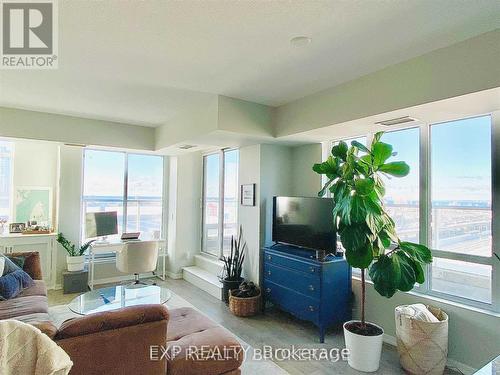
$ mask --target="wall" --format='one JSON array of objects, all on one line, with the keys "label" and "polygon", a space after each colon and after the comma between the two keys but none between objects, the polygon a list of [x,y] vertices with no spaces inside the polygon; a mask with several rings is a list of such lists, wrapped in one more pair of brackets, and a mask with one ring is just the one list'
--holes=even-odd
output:
[{"label": "wall", "polygon": [[278,137],[284,136],[378,114],[488,89],[500,86],[500,28],[454,45],[437,50],[326,90],[297,100],[279,107],[274,112],[274,126]]},{"label": "wall", "polygon": [[313,144],[295,147],[291,148],[291,177],[292,195],[296,196],[315,197],[322,187],[321,184],[321,176],[316,173],[311,169],[313,165],[322,161],[322,146],[319,144]]},{"label": "wall", "polygon": [[171,158],[171,169],[169,183],[170,196],[169,209],[169,245],[168,270],[171,276],[177,277],[181,273],[183,267],[193,264],[193,257],[201,251],[201,206],[202,184],[202,156],[200,152],[195,152],[173,158]]},{"label": "wall", "polygon": [[240,148],[239,153],[239,185],[256,183],[256,206],[244,206],[238,205],[238,219],[243,231],[243,235],[246,241],[248,248],[248,253],[244,265],[244,277],[257,282],[259,279],[259,271],[260,265],[259,261],[260,245],[260,203],[261,179],[260,167],[261,168],[260,158],[261,156],[261,145],[254,145]]},{"label": "wall", "polygon": [[155,148],[154,128],[145,127],[107,121],[95,120],[47,113],[0,107],[0,136],[8,137],[51,141],[80,144],[147,150],[151,151]]},{"label": "wall", "polygon": [[52,191],[52,210],[51,215],[53,226],[57,221],[56,213],[57,191],[57,177],[58,155],[58,143],[18,140],[14,140],[14,147],[13,174],[13,191],[15,192],[17,187],[50,187]]}]

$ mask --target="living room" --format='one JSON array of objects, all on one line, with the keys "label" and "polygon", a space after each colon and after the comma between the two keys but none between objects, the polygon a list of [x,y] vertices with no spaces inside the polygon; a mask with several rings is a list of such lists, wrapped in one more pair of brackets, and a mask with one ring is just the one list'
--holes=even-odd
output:
[{"label": "living room", "polygon": [[333,373],[496,374],[500,362],[500,248],[500,5],[496,0],[466,1],[247,1],[174,2],[140,1],[59,2],[54,0],[26,3],[2,0],[3,30],[0,82],[0,335],[0,373],[121,374],[314,374]]}]

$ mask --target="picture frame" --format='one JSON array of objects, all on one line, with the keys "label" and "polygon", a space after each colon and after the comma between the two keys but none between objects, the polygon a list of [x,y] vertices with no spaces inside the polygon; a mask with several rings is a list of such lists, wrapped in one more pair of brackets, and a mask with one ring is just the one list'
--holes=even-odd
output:
[{"label": "picture frame", "polygon": [[256,185],[255,183],[253,184],[243,184],[241,185],[240,194],[240,204],[243,206],[255,206],[255,197]]},{"label": "picture frame", "polygon": [[26,228],[26,227],[25,223],[10,223],[9,226],[9,233],[22,233]]},{"label": "picture frame", "polygon": [[25,223],[31,221],[35,221],[40,225],[52,226],[52,187],[26,186],[17,186],[14,192],[13,216],[15,221],[19,223],[21,222]]}]

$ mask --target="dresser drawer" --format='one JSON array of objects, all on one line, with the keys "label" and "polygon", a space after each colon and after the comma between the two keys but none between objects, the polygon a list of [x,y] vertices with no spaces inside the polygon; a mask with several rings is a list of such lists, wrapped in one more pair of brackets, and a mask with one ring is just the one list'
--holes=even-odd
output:
[{"label": "dresser drawer", "polygon": [[311,321],[317,325],[319,322],[319,301],[315,299],[306,296],[295,291],[276,284],[268,280],[264,280],[264,291],[266,299],[271,301],[283,310],[287,311],[298,318]]},{"label": "dresser drawer", "polygon": [[264,279],[293,290],[313,298],[318,299],[320,298],[320,278],[315,275],[311,275],[267,263],[264,263]]},{"label": "dresser drawer", "polygon": [[264,263],[274,265],[285,267],[319,277],[321,269],[319,265],[314,264],[300,260],[289,257],[278,255],[269,251],[265,251],[264,256]]}]

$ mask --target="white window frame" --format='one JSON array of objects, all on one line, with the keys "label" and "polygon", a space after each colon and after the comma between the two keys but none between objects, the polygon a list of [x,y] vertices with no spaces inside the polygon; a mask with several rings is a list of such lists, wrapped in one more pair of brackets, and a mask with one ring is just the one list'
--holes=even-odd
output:
[{"label": "white window frame", "polygon": [[[123,231],[127,232],[127,207],[129,202],[140,202],[140,199],[128,199],[128,161],[129,155],[142,155],[160,157],[162,160],[162,197],[158,200],[161,204],[162,209],[160,231],[160,238],[164,239],[166,232],[165,228],[166,216],[165,196],[166,190],[166,185],[165,177],[166,179],[165,166],[165,157],[161,155],[142,154],[140,153],[120,151],[100,149],[98,148],[85,148],[83,154],[82,192],[81,201],[81,210],[80,217],[82,217],[85,212],[85,200],[84,189],[85,163],[86,151],[94,151],[118,153],[124,154],[124,184],[122,200],[122,207],[123,211],[122,224]],[[84,232],[84,223],[80,223],[80,238],[85,242],[87,239]],[[111,253],[107,256],[114,256],[114,253]]]},{"label": "white window frame", "polygon": [[[201,250],[202,254],[213,257],[221,258],[223,254],[224,234],[224,200],[225,194],[224,190],[225,180],[225,153],[231,151],[240,150],[237,148],[225,148],[220,150],[204,153],[202,155],[202,187],[201,210]],[[205,159],[207,156],[219,154],[219,201],[218,224],[217,222],[218,230],[218,242],[219,246],[218,251],[218,256],[206,251],[206,246],[204,238],[205,224],[205,182],[206,178]],[[239,168],[239,158],[238,160],[238,170]],[[237,185],[239,186],[239,181],[237,181]],[[240,220],[237,217],[237,222]]]},{"label": "white window frame", "polygon": [[[478,117],[491,116],[492,150],[492,230],[492,251],[500,255],[500,111],[495,112],[444,120],[439,122],[424,123],[397,128],[388,128],[387,132],[419,127],[420,131],[419,136],[420,148],[419,157],[420,161],[419,170],[419,239],[421,244],[431,247],[430,229],[431,202],[430,137],[431,125]],[[413,292],[485,310],[492,311],[496,313],[500,312],[500,262],[493,254],[489,257],[464,254],[432,249],[433,256],[440,258],[462,261],[492,266],[491,303],[483,302],[432,290],[432,264],[426,267],[426,278],[425,283],[416,287]],[[348,142],[364,135],[356,135],[337,139],[322,143],[323,149],[323,161],[330,153],[331,148],[335,142],[342,141]],[[367,144],[370,144],[375,132],[366,133]]]},{"label": "white window frame", "polygon": [[7,224],[4,225],[8,228],[8,223],[11,223],[15,221],[14,214],[14,204],[13,206],[14,198],[14,169],[15,147],[15,142],[11,140],[0,138],[1,142],[9,143],[11,146],[11,150],[9,164],[10,164],[9,168],[10,170],[9,181],[8,183],[10,187],[9,202]]}]

